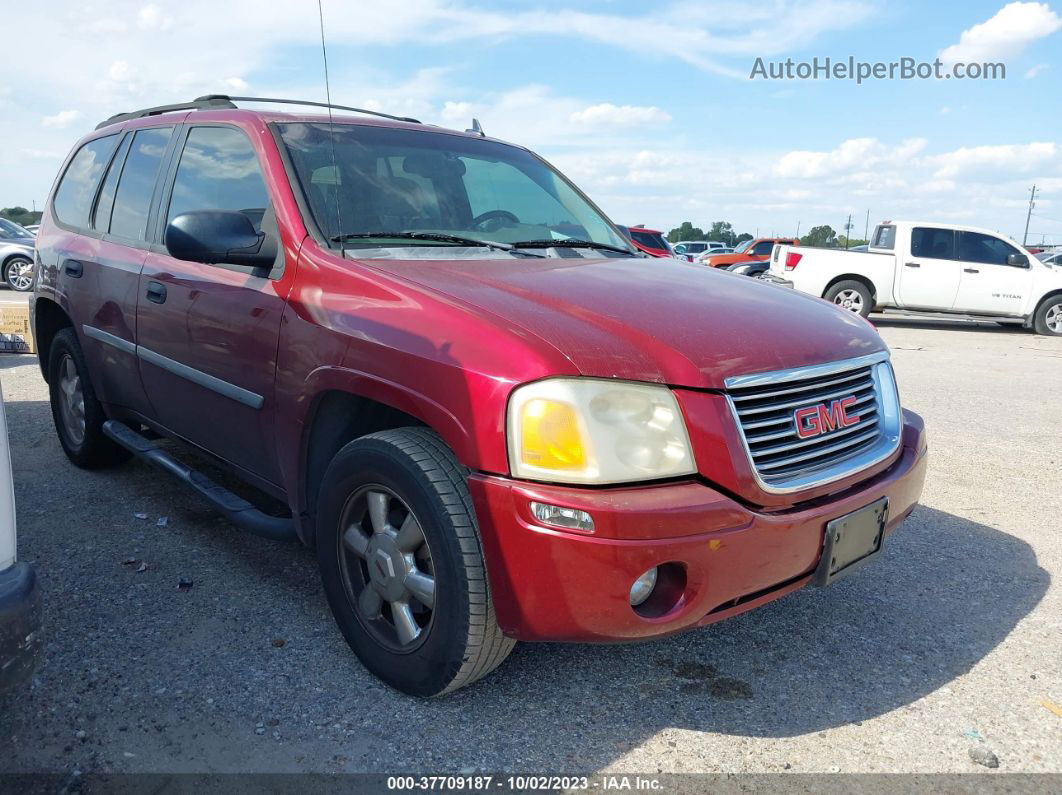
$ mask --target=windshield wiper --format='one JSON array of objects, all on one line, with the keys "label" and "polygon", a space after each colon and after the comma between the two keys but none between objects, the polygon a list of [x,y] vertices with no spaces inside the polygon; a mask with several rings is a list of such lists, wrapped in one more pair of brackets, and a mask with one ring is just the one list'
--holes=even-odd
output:
[{"label": "windshield wiper", "polygon": [[368,232],[364,233],[351,233],[330,237],[331,242],[343,242],[360,239],[374,239],[378,238],[387,239],[421,240],[448,243],[455,245],[475,246],[504,251],[510,251],[514,246],[503,243],[464,237],[445,233],[425,232]]},{"label": "windshield wiper", "polygon": [[553,247],[574,248],[583,248],[607,250],[629,255],[634,254],[629,249],[608,244],[599,243],[592,241],[572,238],[559,240],[547,239],[532,240],[516,242],[510,245],[514,248],[549,248]]}]

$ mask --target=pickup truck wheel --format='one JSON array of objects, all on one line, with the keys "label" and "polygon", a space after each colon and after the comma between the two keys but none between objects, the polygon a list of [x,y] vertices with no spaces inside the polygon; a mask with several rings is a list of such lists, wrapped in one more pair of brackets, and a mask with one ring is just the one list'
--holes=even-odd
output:
[{"label": "pickup truck wheel", "polygon": [[406,428],[370,434],[348,444],[338,452],[323,477],[318,506],[317,551],[325,591],[334,616],[349,645],[370,672],[400,691],[422,697],[443,695],[485,676],[505,659],[515,644],[499,630],[490,596],[479,535],[464,470],[438,435],[426,428]]},{"label": "pickup truck wheel", "polygon": [[1038,334],[1050,336],[1062,336],[1062,295],[1054,295],[1045,300],[1037,309],[1034,319],[1034,328]]},{"label": "pickup truck wheel", "polygon": [[824,296],[826,300],[831,301],[845,309],[859,314],[864,318],[869,315],[873,307],[873,300],[869,290],[862,282],[851,280],[847,280],[836,283],[828,289]]},{"label": "pickup truck wheel", "polygon": [[110,466],[127,460],[131,454],[104,435],[102,428],[106,416],[92,386],[84,356],[73,329],[67,327],[56,334],[51,345],[48,364],[50,401],[53,419],[61,446],[68,457],[75,465],[88,469]]}]

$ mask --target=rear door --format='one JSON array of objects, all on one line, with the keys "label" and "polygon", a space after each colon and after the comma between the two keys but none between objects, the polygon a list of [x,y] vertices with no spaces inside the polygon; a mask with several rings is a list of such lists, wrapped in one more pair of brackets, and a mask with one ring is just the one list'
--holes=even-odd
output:
[{"label": "rear door", "polygon": [[966,312],[1020,316],[1031,285],[1032,274],[1027,261],[1025,265],[1009,265],[1008,258],[1012,255],[1025,256],[1015,246],[995,236],[971,231],[957,231],[957,258],[961,267],[960,283],[954,309]]},{"label": "rear door", "polygon": [[950,229],[934,227],[914,227],[911,232],[910,244],[906,255],[897,260],[898,280],[897,295],[899,304],[903,307],[945,311],[952,310],[960,282],[960,266],[955,257],[955,231]]},{"label": "rear door", "polygon": [[53,208],[60,225],[77,224],[77,234],[71,234],[56,253],[57,292],[63,297],[80,339],[98,397],[105,403],[147,414],[150,409],[142,386],[136,358],[136,309],[139,274],[147,253],[146,224],[158,195],[158,177],[169,150],[174,128],[173,124],[140,129],[112,136],[112,156],[104,164],[106,171],[92,195],[87,214],[69,205],[66,193],[67,180],[75,177],[80,166],[77,155],[57,191]]},{"label": "rear door", "polygon": [[181,213],[197,210],[224,210],[244,212],[260,230],[276,236],[276,223],[258,158],[249,137],[237,126],[222,124],[188,125],[180,137],[160,210],[155,247],[148,255],[140,278],[137,320],[141,376],[159,422],[171,432],[274,484],[279,480],[272,422],[278,341],[284,300],[275,287],[283,269],[283,250],[272,271],[225,264],[209,265],[170,258],[163,245],[165,224]]}]

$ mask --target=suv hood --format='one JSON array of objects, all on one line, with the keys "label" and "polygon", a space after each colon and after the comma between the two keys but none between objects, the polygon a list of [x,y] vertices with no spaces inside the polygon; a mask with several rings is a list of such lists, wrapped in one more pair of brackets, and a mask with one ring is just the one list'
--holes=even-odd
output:
[{"label": "suv hood", "polygon": [[438,292],[525,329],[565,355],[582,375],[664,383],[684,387],[723,388],[725,377],[841,360],[883,350],[887,347],[870,325],[858,316],[818,299],[747,277],[668,259],[585,259],[581,257],[429,260],[361,260],[364,264]]}]

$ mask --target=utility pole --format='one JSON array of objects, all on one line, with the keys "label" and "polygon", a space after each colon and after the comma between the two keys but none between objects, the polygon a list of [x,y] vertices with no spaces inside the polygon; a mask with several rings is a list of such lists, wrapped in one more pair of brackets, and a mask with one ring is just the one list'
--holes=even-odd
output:
[{"label": "utility pole", "polygon": [[848,216],[847,221],[845,225],[845,250],[847,250],[849,246],[849,242],[852,225],[851,220],[851,212]]},{"label": "utility pole", "polygon": [[1023,245],[1024,247],[1027,243],[1028,232],[1032,211],[1035,205],[1035,199],[1036,187],[1034,183],[1032,187],[1030,197],[1026,223],[1023,238]]},{"label": "utility pole", "polygon": [[868,245],[870,241],[869,236],[869,226],[870,210],[868,207],[867,212],[864,239]]},{"label": "utility pole", "polygon": [[801,225],[801,221],[798,220],[797,226],[796,229],[796,234],[795,236],[798,240],[800,236],[799,234]]}]

